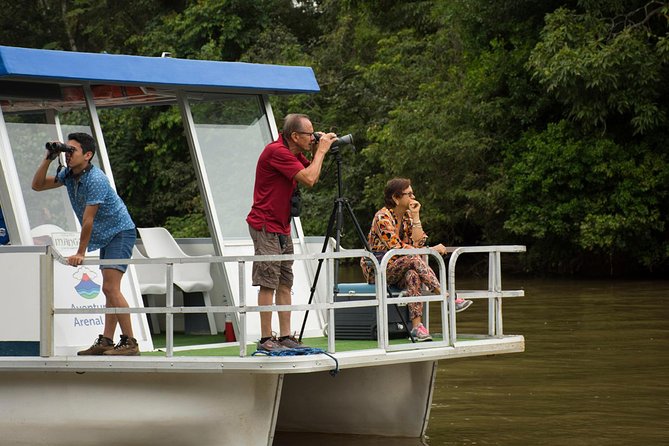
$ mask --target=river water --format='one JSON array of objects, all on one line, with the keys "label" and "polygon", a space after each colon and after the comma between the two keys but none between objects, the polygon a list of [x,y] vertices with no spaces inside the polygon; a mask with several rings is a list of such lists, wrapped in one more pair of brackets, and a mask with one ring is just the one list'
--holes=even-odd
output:
[{"label": "river water", "polygon": [[[353,446],[486,445],[512,446],[527,445],[669,445],[669,281],[564,281],[524,279],[504,281],[504,289],[525,289],[526,297],[504,300],[504,333],[525,335],[526,349],[525,353],[440,361],[426,439],[422,440],[334,435],[278,434],[274,446],[317,444],[324,446],[344,444]],[[471,308],[457,316],[458,333],[485,333],[487,319],[487,304],[478,299]],[[472,284],[458,282],[458,288],[471,288]],[[436,331],[438,322],[433,319],[430,326]]]}]

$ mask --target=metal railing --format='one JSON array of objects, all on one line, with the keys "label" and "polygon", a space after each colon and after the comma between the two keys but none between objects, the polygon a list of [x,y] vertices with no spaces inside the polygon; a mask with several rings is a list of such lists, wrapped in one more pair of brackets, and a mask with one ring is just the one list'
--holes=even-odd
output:
[{"label": "metal railing", "polygon": [[[174,315],[190,313],[233,313],[238,315],[238,337],[240,357],[246,357],[248,340],[246,322],[247,314],[264,311],[287,311],[324,310],[327,314],[328,353],[335,353],[335,310],[344,308],[377,307],[377,332],[378,348],[388,351],[454,346],[456,338],[455,317],[455,267],[458,256],[463,253],[476,252],[490,252],[490,285],[488,291],[468,292],[457,291],[458,297],[487,298],[494,301],[489,336],[502,336],[501,297],[522,296],[523,291],[502,291],[499,252],[523,252],[525,247],[510,246],[453,248],[447,276],[444,260],[437,252],[428,248],[412,249],[394,249],[389,251],[380,262],[367,250],[350,250],[312,254],[269,255],[261,256],[219,256],[184,258],[132,259],[85,259],[83,265],[136,264],[160,264],[166,266],[166,307],[112,308],[54,308],[54,262],[67,264],[66,259],[50,246],[40,260],[40,356],[47,357],[54,356],[54,315],[75,314],[119,314],[150,313],[165,314],[166,322],[166,357],[172,357],[174,353]],[[307,304],[277,305],[246,305],[246,262],[295,260],[308,261],[318,261],[322,259],[326,264],[326,301]],[[196,263],[222,263],[237,262],[239,284],[238,305],[206,306],[174,306],[173,268],[175,264]],[[418,344],[390,345],[388,337],[388,305],[409,303],[412,302],[440,302],[441,308],[443,341]],[[438,265],[442,293],[435,295],[409,296],[388,298],[386,271],[388,262],[394,255],[425,255],[433,255]],[[334,302],[335,279],[333,272],[334,262],[346,258],[361,258],[370,258],[376,269],[375,277],[377,285],[374,299]],[[445,277],[449,277],[447,289]]]},{"label": "metal railing", "polygon": [[[448,288],[450,296],[468,299],[474,299],[481,298],[488,299],[488,336],[503,337],[502,297],[524,297],[524,290],[502,290],[501,253],[516,253],[525,252],[526,247],[521,245],[493,245],[495,246],[465,247],[446,248],[450,253],[448,279]],[[488,253],[488,290],[456,290],[456,264],[461,254]],[[451,311],[451,337],[456,338],[455,314]]]}]

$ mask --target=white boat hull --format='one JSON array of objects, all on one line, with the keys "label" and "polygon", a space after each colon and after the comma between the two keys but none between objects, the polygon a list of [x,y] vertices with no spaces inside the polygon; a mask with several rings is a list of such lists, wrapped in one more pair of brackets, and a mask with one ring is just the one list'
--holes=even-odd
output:
[{"label": "white boat hull", "polygon": [[281,375],[241,373],[218,374],[105,372],[84,373],[52,372],[19,372],[3,373],[0,382],[0,435],[3,444],[12,445],[48,446],[105,445],[215,446],[236,444],[253,445],[269,445],[271,441]]},{"label": "white boat hull", "polygon": [[285,376],[277,426],[278,431],[337,433],[417,438],[423,436],[427,427],[436,371],[436,360],[382,366],[348,369],[343,370],[334,378],[326,372]]},{"label": "white boat hull", "polygon": [[82,445],[185,445],[212,446],[236,444],[251,445],[272,445],[275,429],[286,431],[361,434],[410,437],[422,437],[427,425],[436,369],[436,360],[341,370],[335,378],[327,372],[292,374],[225,373],[221,374],[203,373],[69,372],[3,372],[0,388],[0,434],[5,444],[65,446]]}]

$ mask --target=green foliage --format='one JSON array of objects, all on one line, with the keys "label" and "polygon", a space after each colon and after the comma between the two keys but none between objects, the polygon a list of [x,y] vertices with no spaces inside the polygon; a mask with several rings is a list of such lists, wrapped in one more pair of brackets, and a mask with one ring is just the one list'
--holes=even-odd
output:
[{"label": "green foliage", "polygon": [[[616,275],[618,266],[664,272],[669,269],[669,174],[667,142],[669,37],[667,1],[629,0],[542,0],[488,1],[322,0],[305,2],[288,0],[225,0],[135,1],[45,0],[18,3],[0,0],[0,43],[8,45],[155,55],[168,50],[174,57],[312,66],[321,87],[321,94],[271,97],[278,128],[285,113],[309,113],[317,130],[354,134],[357,151],[341,148],[343,188],[364,231],[381,203],[384,184],[393,176],[410,177],[423,207],[422,219],[432,241],[452,244],[527,243],[526,271],[576,273],[604,265]],[[119,189],[138,225],[165,225],[178,237],[209,235],[179,115],[175,108],[161,107],[102,112],[101,117]],[[324,234],[337,190],[335,156],[328,156],[319,185],[303,193],[302,224],[307,234]],[[346,220],[344,246],[359,246],[356,235]]]},{"label": "green foliage", "polygon": [[188,232],[190,236],[208,236],[209,232],[204,224],[204,213],[193,166],[183,132],[180,114],[175,107],[148,107],[142,108],[101,110],[101,118],[111,163],[115,168],[117,187],[124,199],[134,220],[138,226],[161,226],[173,217],[172,223],[176,229]]},{"label": "green foliage", "polygon": [[589,14],[579,14],[564,7],[547,16],[541,39],[528,61],[528,67],[532,69],[536,79],[568,109],[568,115],[588,129],[601,128],[613,119],[620,117],[633,129],[633,133],[644,133],[666,124],[666,111],[662,100],[666,94],[665,82],[666,76],[666,25],[663,34],[655,34],[645,27],[631,25],[617,31],[610,19]]},{"label": "green foliage", "polygon": [[202,214],[190,214],[181,217],[173,216],[167,217],[164,227],[176,238],[191,238],[206,237],[210,234],[206,220]]},{"label": "green foliage", "polygon": [[543,132],[528,131],[507,153],[506,162],[509,172],[511,214],[505,225],[508,230],[531,241],[550,242],[549,244],[561,243],[560,258],[556,258],[548,251],[534,261],[543,268],[555,267],[563,261],[565,254],[574,259],[592,254],[608,259],[624,253],[650,267],[666,257],[667,243],[659,243],[666,228],[666,216],[661,208],[669,196],[667,156],[655,154],[642,146],[623,147],[610,139],[579,134],[565,121],[551,125]]},{"label": "green foliage", "polygon": [[165,51],[170,52],[173,57],[236,61],[242,58],[246,51],[254,46],[259,35],[267,37],[266,33],[285,21],[295,23],[303,13],[303,8],[295,8],[291,0],[214,0],[204,1],[190,1],[184,10],[176,13],[164,15],[150,28],[149,32],[133,36],[129,43],[136,46],[142,54],[155,55]]},{"label": "green foliage", "polygon": [[135,51],[134,47],[127,45],[127,41],[138,35],[143,34],[155,17],[180,11],[185,6],[186,0],[169,1],[141,0],[31,0],[18,2],[13,0],[0,0],[0,7],[3,12],[0,16],[1,44],[8,45],[41,48],[96,52],[106,51],[111,53]]}]

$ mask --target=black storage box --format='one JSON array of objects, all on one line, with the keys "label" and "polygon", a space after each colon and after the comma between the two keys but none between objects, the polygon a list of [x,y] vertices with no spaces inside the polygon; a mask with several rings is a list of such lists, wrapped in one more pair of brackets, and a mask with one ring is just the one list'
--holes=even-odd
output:
[{"label": "black storage box", "polygon": [[[360,340],[377,340],[377,307],[371,305],[370,307],[344,308],[335,310],[335,333],[336,339]],[[388,305],[388,327],[389,339],[409,338],[408,331],[412,329],[407,306],[393,305]],[[338,285],[339,292],[335,300],[336,302],[375,299],[375,285],[363,283],[343,283]],[[393,296],[398,296],[401,290],[391,290]]]},{"label": "black storage box", "polygon": [[[211,335],[211,330],[209,324],[208,318],[206,313],[184,313],[184,330],[186,335]],[[183,294],[184,306],[205,306],[203,293],[197,292],[188,293],[184,292]]]}]

